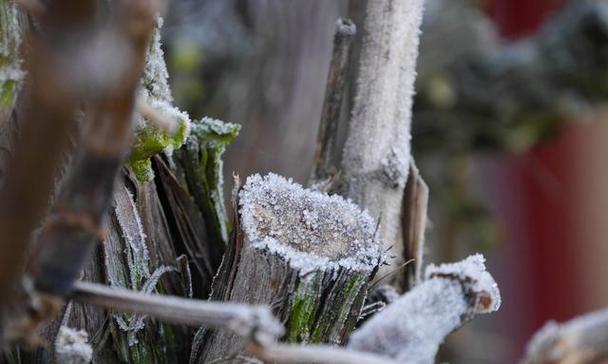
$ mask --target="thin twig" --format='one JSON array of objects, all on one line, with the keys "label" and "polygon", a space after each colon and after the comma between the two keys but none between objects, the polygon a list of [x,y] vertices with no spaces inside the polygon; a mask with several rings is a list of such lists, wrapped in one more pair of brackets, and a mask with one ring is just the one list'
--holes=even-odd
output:
[{"label": "thin twig", "polygon": [[282,335],[283,328],[279,321],[273,317],[269,309],[263,306],[254,306],[250,305],[180,298],[182,297],[151,294],[146,294],[120,288],[79,281],[75,283],[72,298],[76,301],[101,307],[112,310],[147,315],[167,322],[197,326],[201,325],[212,328],[228,329],[242,336],[254,338],[263,342],[273,340]]},{"label": "thin twig", "polygon": [[345,89],[346,73],[348,67],[352,42],[356,33],[356,28],[354,24],[351,20],[342,18],[338,20],[334,37],[333,51],[327,80],[325,97],[320,121],[313,169],[311,179],[313,183],[319,181],[329,178],[336,172],[336,168],[333,162],[333,158],[336,153],[336,147],[338,127],[338,123],[340,119],[340,112]]},{"label": "thin twig", "polygon": [[60,164],[69,141],[70,131],[76,122],[75,113],[78,104],[77,93],[65,79],[66,57],[64,53],[69,36],[80,33],[83,27],[90,23],[90,2],[79,0],[68,0],[60,2],[48,2],[49,8],[36,19],[37,28],[45,31],[34,31],[30,28],[24,39],[25,50],[24,67],[27,75],[21,95],[24,100],[18,111],[20,134],[7,169],[6,177],[0,195],[0,307],[15,299],[14,289],[21,277],[25,255],[31,236],[32,230],[36,228],[48,206],[48,201],[52,191],[56,172]]},{"label": "thin twig", "polygon": [[178,130],[179,124],[173,120],[164,116],[151,105],[148,103],[140,99],[137,103],[136,107],[138,112],[143,116],[145,120],[149,122],[155,126],[165,131],[169,134],[173,136]]},{"label": "thin twig", "polygon": [[353,350],[347,350],[343,348],[325,345],[312,345],[306,346],[294,344],[284,344],[262,345],[251,342],[247,348],[250,352],[264,361],[282,364],[306,364],[310,363],[329,364],[408,364],[403,362],[398,362],[382,356]]}]

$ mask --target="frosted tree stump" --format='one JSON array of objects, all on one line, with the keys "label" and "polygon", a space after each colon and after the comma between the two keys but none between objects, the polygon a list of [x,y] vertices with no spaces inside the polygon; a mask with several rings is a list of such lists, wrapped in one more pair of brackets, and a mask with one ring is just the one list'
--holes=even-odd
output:
[{"label": "frosted tree stump", "polygon": [[[318,343],[322,342],[341,343],[345,335],[355,327],[366,292],[367,284],[381,262],[382,245],[376,237],[376,223],[367,213],[340,197],[307,190],[277,175],[271,174],[264,177],[257,175],[251,176],[238,195],[239,210],[230,247],[214,283],[213,299],[271,305],[275,315],[285,322],[286,329],[285,340],[292,342]],[[219,359],[233,357],[243,351],[243,340],[229,333],[208,331],[197,334],[194,353],[197,362],[204,363]]]}]

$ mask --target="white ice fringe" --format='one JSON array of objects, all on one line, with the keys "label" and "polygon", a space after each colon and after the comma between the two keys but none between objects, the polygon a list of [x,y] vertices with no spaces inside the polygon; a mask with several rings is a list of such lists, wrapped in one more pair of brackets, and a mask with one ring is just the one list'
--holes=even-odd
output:
[{"label": "white ice fringe", "polygon": [[87,364],[91,362],[93,353],[92,347],[88,342],[88,335],[86,331],[73,329],[66,326],[61,326],[55,344],[56,362],[64,364]]},{"label": "white ice fringe", "polygon": [[281,255],[303,274],[316,270],[332,271],[339,268],[353,270],[368,270],[378,264],[381,257],[381,246],[376,236],[376,224],[369,214],[354,204],[336,195],[329,195],[307,189],[281,176],[271,173],[266,176],[251,175],[239,195],[239,200],[242,228],[252,245],[260,249],[266,249],[275,254]]}]

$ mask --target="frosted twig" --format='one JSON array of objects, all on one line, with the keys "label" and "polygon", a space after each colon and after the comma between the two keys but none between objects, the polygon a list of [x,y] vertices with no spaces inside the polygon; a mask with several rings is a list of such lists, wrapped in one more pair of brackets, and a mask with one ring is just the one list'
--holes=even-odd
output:
[{"label": "frosted twig", "polygon": [[485,271],[484,258],[480,255],[474,255],[461,262],[427,267],[426,280],[418,285],[374,316],[353,333],[347,347],[350,349],[379,354],[401,361],[408,361],[418,364],[428,364],[433,362],[439,346],[447,335],[477,314],[495,311],[500,306],[500,296],[497,286],[490,274]]},{"label": "frosted twig", "polygon": [[173,136],[178,131],[179,125],[176,121],[171,119],[164,116],[154,108],[148,103],[140,99],[137,104],[137,110],[143,117],[147,121],[151,123],[155,126],[165,131]]},{"label": "frosted twig", "polygon": [[75,301],[98,306],[113,310],[146,315],[169,322],[194,326],[202,325],[212,328],[228,329],[241,336],[253,338],[261,342],[269,342],[283,334],[283,328],[266,307],[222,302],[215,302],[203,300],[185,299],[180,297],[141,293],[129,290],[92,283],[78,281],[74,286],[72,297]]},{"label": "frosted twig", "polygon": [[350,20],[341,18],[337,21],[333,44],[333,52],[328,74],[324,102],[320,120],[314,163],[311,179],[312,184],[332,177],[337,171],[333,158],[336,151],[336,141],[343,97],[345,89],[346,72],[347,72],[351,49],[352,42],[356,33],[356,27]]},{"label": "frosted twig", "polygon": [[570,364],[603,363],[608,357],[608,308],[599,311],[587,314],[561,324],[551,321],[535,334],[528,346],[526,356],[520,364]]},{"label": "frosted twig", "polygon": [[279,344],[261,345],[251,342],[248,347],[248,350],[258,357],[268,362],[283,364],[306,364],[310,363],[329,364],[407,364],[407,361],[395,361],[389,358],[369,353],[352,350],[348,350],[340,347],[325,345],[310,345],[306,346],[294,344]]}]

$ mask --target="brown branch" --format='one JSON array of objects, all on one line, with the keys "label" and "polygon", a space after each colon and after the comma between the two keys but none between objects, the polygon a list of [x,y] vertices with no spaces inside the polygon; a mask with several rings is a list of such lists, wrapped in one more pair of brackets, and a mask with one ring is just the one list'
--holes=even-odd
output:
[{"label": "brown branch", "polygon": [[351,46],[356,32],[356,28],[352,20],[340,18],[337,23],[333,43],[333,51],[327,80],[324,103],[321,115],[318,133],[316,150],[311,178],[312,183],[327,179],[337,172],[337,168],[334,159],[336,154],[338,125],[342,103],[346,85],[346,75],[348,68],[351,50]]},{"label": "brown branch", "polygon": [[21,275],[26,251],[32,230],[37,226],[48,205],[48,200],[52,190],[55,173],[59,165],[70,135],[69,131],[74,124],[77,105],[77,93],[65,79],[66,57],[62,53],[70,42],[70,36],[78,33],[91,22],[90,12],[92,3],[89,1],[72,0],[54,4],[49,3],[49,10],[36,19],[39,31],[28,33],[24,42],[26,51],[24,59],[24,70],[28,73],[22,96],[24,100],[18,111],[21,128],[17,146],[8,165],[5,183],[0,193],[0,279],[0,305],[5,305],[14,295],[14,288]]},{"label": "brown branch", "polygon": [[[124,46],[123,54],[119,56],[127,57],[124,69],[113,70],[121,77],[115,77],[116,82],[94,90],[86,107],[87,118],[84,133],[82,149],[54,207],[50,221],[45,227],[39,239],[38,254],[32,265],[32,272],[37,289],[55,295],[65,295],[78,277],[87,258],[95,245],[103,239],[102,219],[111,202],[114,181],[130,144],[135,95],[143,69],[148,41],[154,28],[154,7],[151,1],[135,2],[121,1],[116,10],[116,29],[110,29],[116,37],[115,42]],[[110,56],[118,57],[119,53]]]},{"label": "brown branch", "polygon": [[257,357],[265,361],[282,364],[306,364],[310,363],[329,364],[407,364],[407,362],[398,362],[386,357],[373,354],[326,345],[311,345],[307,346],[292,344],[276,344],[262,345],[253,342],[248,345],[248,350]]}]

